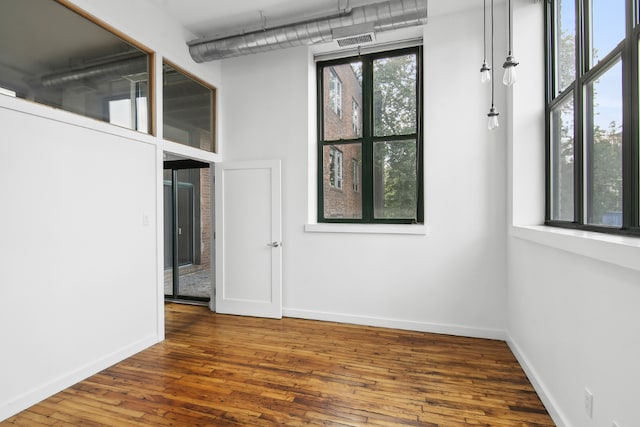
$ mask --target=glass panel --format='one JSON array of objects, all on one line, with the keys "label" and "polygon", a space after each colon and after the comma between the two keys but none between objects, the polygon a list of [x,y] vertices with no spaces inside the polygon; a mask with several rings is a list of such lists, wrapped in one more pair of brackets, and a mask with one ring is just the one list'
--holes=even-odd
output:
[{"label": "glass panel", "polygon": [[173,197],[172,174],[172,170],[166,169],[163,173],[163,194],[164,216],[164,289],[165,295],[173,295]]},{"label": "glass panel", "polygon": [[208,151],[214,151],[215,146],[214,141],[215,136],[214,127],[214,91],[168,65],[164,63],[163,69],[163,138],[169,140]]},{"label": "glass panel", "polygon": [[551,121],[551,192],[551,220],[574,221],[574,101],[572,96],[552,110]]},{"label": "glass panel", "polygon": [[622,93],[622,71],[620,60],[595,81],[585,87],[586,118],[586,138],[587,220],[588,224],[620,227],[622,223]]},{"label": "glass panel", "polygon": [[355,63],[326,67],[323,72],[324,114],[324,140],[329,141],[358,138],[362,136],[362,62],[353,62]]},{"label": "glass panel", "polygon": [[374,218],[379,219],[417,219],[417,177],[416,140],[405,140],[403,141],[374,142],[374,154],[373,183],[374,191]]},{"label": "glass panel", "polygon": [[625,22],[625,0],[591,0],[591,39],[592,57],[591,64],[594,65],[612,51],[625,37],[626,27]]},{"label": "glass panel", "polygon": [[416,133],[417,129],[417,99],[416,95],[417,75],[417,63],[415,54],[378,59],[373,62],[373,85],[374,91],[373,96],[374,136],[404,135]]},{"label": "glass panel", "polygon": [[[177,201],[174,197],[172,183],[172,170],[164,170],[164,210],[165,220],[164,233],[165,255],[164,260],[165,268],[164,281],[165,295],[178,299],[186,297],[205,299],[210,298],[211,290],[211,201],[210,168],[181,170],[176,172],[177,184]],[[174,292],[174,253],[176,254],[178,272],[177,292]],[[177,231],[177,241],[175,246],[173,236]],[[176,213],[175,222],[173,216],[174,208]]]},{"label": "glass panel", "polygon": [[[147,89],[149,70],[149,55],[106,30],[54,1],[28,0],[3,0],[0,19],[0,86],[15,96],[147,133],[149,132],[149,98]],[[38,35],[30,38],[24,35]]]},{"label": "glass panel", "polygon": [[209,298],[211,293],[210,263],[211,259],[211,231],[210,220],[211,214],[210,169],[196,169],[182,170],[178,172],[178,246],[177,244],[179,268],[179,296],[188,297]]},{"label": "glass panel", "polygon": [[353,144],[327,145],[323,148],[324,205],[324,217],[328,219],[362,219],[362,192],[360,186],[360,180],[362,172],[361,144],[355,143]]},{"label": "glass panel", "polygon": [[560,93],[568,87],[576,78],[575,59],[575,44],[576,36],[575,23],[576,19],[575,8],[575,0],[560,0],[556,2],[556,19],[555,52],[556,56],[555,60],[556,72],[555,70],[556,82],[556,94]]},{"label": "glass panel", "polygon": [[109,122],[120,126],[141,131],[141,132],[148,133],[147,89],[147,82],[137,82],[131,85],[132,90],[135,91],[130,98],[113,99],[109,101]]}]

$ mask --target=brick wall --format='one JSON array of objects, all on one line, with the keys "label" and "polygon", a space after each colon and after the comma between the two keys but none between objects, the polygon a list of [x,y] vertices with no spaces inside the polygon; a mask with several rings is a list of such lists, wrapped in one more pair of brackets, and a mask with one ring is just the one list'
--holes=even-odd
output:
[{"label": "brick wall", "polygon": [[[362,126],[362,90],[360,82],[350,64],[324,68],[324,137],[325,141],[354,139],[360,137]],[[362,212],[361,171],[361,143],[340,144],[336,143],[334,147],[342,152],[343,165],[342,176],[342,188],[335,188],[330,181],[330,147],[326,145],[324,149],[323,164],[324,212],[325,218],[362,218]],[[330,94],[329,85],[331,69],[338,76],[342,87],[342,114],[338,114],[330,107]],[[357,110],[358,126],[354,129],[353,121],[354,113],[354,101]],[[354,162],[356,163],[358,176],[354,176]]]},{"label": "brick wall", "polygon": [[211,168],[204,168],[200,170],[200,204],[201,212],[200,216],[201,226],[201,237],[200,241],[201,247],[201,252],[200,263],[202,267],[206,269],[210,268],[211,258],[211,241],[212,237],[211,214],[211,198],[212,194],[211,187]]}]

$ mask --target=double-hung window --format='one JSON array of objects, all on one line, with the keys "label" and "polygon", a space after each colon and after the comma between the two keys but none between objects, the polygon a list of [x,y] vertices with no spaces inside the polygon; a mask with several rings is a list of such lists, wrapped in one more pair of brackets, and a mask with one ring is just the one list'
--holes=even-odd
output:
[{"label": "double-hung window", "polygon": [[638,195],[639,185],[638,119],[639,115],[638,56],[640,37],[639,16],[639,0],[550,0],[547,5],[547,149],[546,224],[551,225],[614,233],[640,234],[639,221],[640,203]]},{"label": "double-hung window", "polygon": [[[318,89],[318,222],[393,223],[423,223],[422,108],[421,47],[405,49],[321,62],[317,63]],[[351,167],[343,167],[343,160],[351,161]],[[335,110],[340,105],[340,114]]]}]

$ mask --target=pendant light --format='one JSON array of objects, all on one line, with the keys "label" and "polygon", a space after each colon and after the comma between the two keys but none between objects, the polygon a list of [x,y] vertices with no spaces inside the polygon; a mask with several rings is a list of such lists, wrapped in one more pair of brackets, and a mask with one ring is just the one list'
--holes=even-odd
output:
[{"label": "pendant light", "polygon": [[[488,130],[494,130],[499,127],[499,123],[498,119],[499,113],[496,109],[494,103],[494,98],[495,86],[493,76],[494,71],[492,68],[491,73],[491,107],[488,114]],[[491,0],[491,62],[493,65],[494,59],[494,0]]]},{"label": "pendant light", "polygon": [[486,27],[486,0],[483,0],[483,38],[484,56],[483,63],[480,70],[481,74],[481,83],[486,84],[491,80],[491,72],[490,74],[491,68],[486,64],[487,52]]},{"label": "pendant light", "polygon": [[519,63],[515,59],[512,54],[512,21],[511,4],[511,0],[508,0],[508,37],[509,47],[508,54],[505,61],[503,65],[504,71],[503,84],[507,86],[511,86],[515,83],[517,78],[516,71],[516,67]]}]

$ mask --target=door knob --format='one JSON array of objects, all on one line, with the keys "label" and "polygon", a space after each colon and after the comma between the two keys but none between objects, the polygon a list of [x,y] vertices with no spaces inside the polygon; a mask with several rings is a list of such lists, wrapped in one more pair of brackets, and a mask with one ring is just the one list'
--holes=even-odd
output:
[{"label": "door knob", "polygon": [[276,248],[281,246],[281,242],[273,242],[268,245],[269,246]]}]

